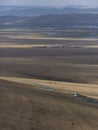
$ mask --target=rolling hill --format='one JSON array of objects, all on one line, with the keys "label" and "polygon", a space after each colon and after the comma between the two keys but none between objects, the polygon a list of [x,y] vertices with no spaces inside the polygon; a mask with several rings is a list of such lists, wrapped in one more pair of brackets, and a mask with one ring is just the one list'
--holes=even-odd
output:
[{"label": "rolling hill", "polygon": [[4,24],[4,28],[6,26],[14,27],[13,26],[19,27],[17,26],[21,27],[25,27],[26,26],[31,28],[32,27],[46,27],[59,28],[74,27],[85,27],[89,28],[93,27],[97,28],[98,22],[98,15],[96,14],[61,14],[57,15],[45,15],[33,17],[28,17],[12,16],[1,16],[0,19],[0,25],[3,27]]}]

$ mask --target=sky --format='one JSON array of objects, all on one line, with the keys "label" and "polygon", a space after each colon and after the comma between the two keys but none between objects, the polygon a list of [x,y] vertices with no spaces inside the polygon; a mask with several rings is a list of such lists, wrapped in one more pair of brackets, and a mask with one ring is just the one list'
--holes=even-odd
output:
[{"label": "sky", "polygon": [[39,6],[63,6],[74,5],[89,6],[97,6],[98,4],[98,0],[0,0],[0,5],[24,5]]}]

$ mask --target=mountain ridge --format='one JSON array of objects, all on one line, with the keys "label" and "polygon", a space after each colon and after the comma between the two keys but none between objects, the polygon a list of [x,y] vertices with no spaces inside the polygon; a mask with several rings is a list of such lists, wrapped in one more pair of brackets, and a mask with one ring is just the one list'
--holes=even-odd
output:
[{"label": "mountain ridge", "polygon": [[74,6],[57,7],[47,7],[49,6],[45,7],[47,6],[43,7],[35,6],[36,7],[32,6],[0,6],[0,16],[4,15],[19,16],[38,16],[42,15],[55,14],[65,14],[69,13],[67,14],[71,13],[84,14],[89,13],[94,14],[98,14],[98,9],[97,7],[93,7],[89,8],[91,7]]}]

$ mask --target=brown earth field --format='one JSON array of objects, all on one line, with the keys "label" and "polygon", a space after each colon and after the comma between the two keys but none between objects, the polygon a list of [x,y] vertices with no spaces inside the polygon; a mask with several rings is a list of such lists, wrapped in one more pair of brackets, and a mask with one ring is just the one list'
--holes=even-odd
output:
[{"label": "brown earth field", "polygon": [[41,36],[40,34],[34,33],[27,33],[27,31],[21,32],[19,29],[17,33],[17,29],[13,31],[9,29],[7,30],[1,30],[0,33],[0,75],[3,76],[14,76],[30,78],[45,79],[51,80],[72,82],[81,83],[97,83],[98,81],[98,39],[82,38],[60,38]]},{"label": "brown earth field", "polygon": [[[29,37],[32,39],[22,38],[25,37],[18,34],[14,36],[3,33],[0,37],[0,130],[98,130],[98,124],[97,122],[98,118],[98,86],[97,88],[98,80],[98,39],[78,39],[46,38],[31,38],[32,36]],[[75,91],[82,95],[83,99],[78,97],[73,99],[73,93]],[[88,96],[86,100],[84,100],[84,96]],[[88,98],[91,98],[89,103]]]},{"label": "brown earth field", "polygon": [[0,129],[3,130],[97,130],[98,128],[98,122],[97,124],[98,116],[98,106],[93,104],[91,104],[78,98],[73,98],[72,94],[68,93],[64,93],[53,91],[48,90],[41,87],[42,88],[37,87],[33,85],[26,84],[13,82],[4,80],[0,80]]},{"label": "brown earth field", "polygon": [[[42,79],[55,80],[71,82],[82,83],[97,83],[98,75],[98,48],[90,47],[78,45],[78,48],[73,42],[73,46],[69,46],[68,48],[68,45],[48,48],[49,47],[41,47],[37,45],[37,47],[36,48],[34,44],[34,47],[30,46],[29,47],[22,45],[21,46],[17,45],[11,47],[11,45],[4,43],[4,48],[3,45],[0,47],[0,75],[3,76],[14,76],[34,78]],[[50,39],[51,43],[52,45],[52,41]]]}]

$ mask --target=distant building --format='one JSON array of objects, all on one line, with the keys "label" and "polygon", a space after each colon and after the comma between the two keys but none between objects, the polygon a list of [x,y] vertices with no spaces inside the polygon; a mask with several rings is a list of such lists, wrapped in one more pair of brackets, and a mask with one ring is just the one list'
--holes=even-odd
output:
[{"label": "distant building", "polygon": [[52,46],[47,46],[47,48],[52,48]]}]

